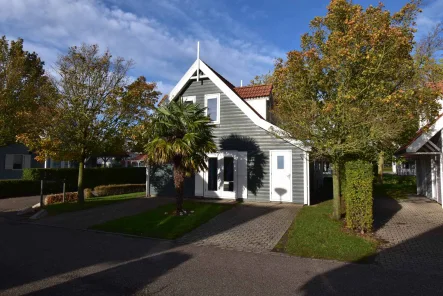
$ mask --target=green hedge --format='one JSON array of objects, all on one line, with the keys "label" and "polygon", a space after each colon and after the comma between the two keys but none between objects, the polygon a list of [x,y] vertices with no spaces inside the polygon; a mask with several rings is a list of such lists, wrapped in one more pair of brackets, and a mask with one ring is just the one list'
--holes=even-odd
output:
[{"label": "green hedge", "polygon": [[[0,180],[0,198],[4,198],[25,196],[40,195],[40,189],[41,185],[40,181],[24,180],[20,180],[14,179],[16,180]],[[62,185],[56,182],[44,182],[44,194],[46,194],[62,192]]]},{"label": "green hedge", "polygon": [[[83,183],[85,188],[93,188],[100,185],[119,184],[131,184],[144,183],[146,177],[145,172],[145,168],[141,167],[137,168],[86,168],[84,171],[84,181]],[[37,181],[42,179],[49,180],[62,184],[63,180],[66,180],[66,191],[77,191],[78,168],[48,169],[41,169],[33,168],[31,169],[24,169],[23,174],[23,179]]]},{"label": "green hedge", "polygon": [[146,185],[144,184],[124,184],[122,185],[104,185],[98,186],[94,188],[94,192],[98,197],[103,196],[116,195],[132,193],[141,192],[145,191]]},{"label": "green hedge", "polygon": [[373,223],[373,194],[372,196],[373,188],[373,166],[371,163],[360,160],[355,161],[350,161],[345,164],[345,181],[343,190],[346,206],[346,221],[347,227],[357,231],[371,231]]}]

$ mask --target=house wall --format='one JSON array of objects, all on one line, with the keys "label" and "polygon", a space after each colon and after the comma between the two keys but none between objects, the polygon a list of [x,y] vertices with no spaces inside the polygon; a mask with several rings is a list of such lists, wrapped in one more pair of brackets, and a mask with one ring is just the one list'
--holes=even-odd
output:
[{"label": "house wall", "polygon": [[196,103],[204,107],[204,95],[209,94],[220,93],[220,122],[215,129],[216,142],[220,150],[229,150],[248,151],[248,200],[259,201],[269,201],[270,197],[270,187],[269,162],[270,150],[292,150],[292,162],[293,177],[292,181],[293,191],[293,201],[299,203],[304,203],[304,174],[303,165],[304,151],[292,145],[287,142],[272,135],[255,124],[211,81],[207,79],[198,82],[194,81],[187,86],[181,95],[184,96],[196,96]]},{"label": "house wall", "polygon": [[264,119],[269,120],[268,115],[268,107],[267,98],[260,98],[258,99],[247,99],[246,102],[264,118]]},{"label": "house wall", "polygon": [[[19,144],[10,144],[12,145],[4,146],[0,147],[0,179],[18,179],[22,178],[23,170],[5,170],[5,162],[6,154],[22,154],[26,155],[30,154],[26,146]],[[31,168],[43,168],[44,164],[38,162],[34,159],[36,155],[31,153]]]}]

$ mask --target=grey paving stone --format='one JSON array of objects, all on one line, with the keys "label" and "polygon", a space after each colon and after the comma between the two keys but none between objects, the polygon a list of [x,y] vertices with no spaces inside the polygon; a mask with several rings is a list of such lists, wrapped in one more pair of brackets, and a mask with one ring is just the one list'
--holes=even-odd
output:
[{"label": "grey paving stone", "polygon": [[388,268],[420,272],[440,274],[443,269],[443,210],[441,205],[423,197],[410,197],[409,199],[401,201],[397,201],[390,199],[375,199],[375,235],[386,242],[375,259],[375,263]]},{"label": "grey paving stone", "polygon": [[300,206],[291,204],[270,204],[241,204],[221,214],[180,239],[178,243],[188,244],[190,243],[201,246],[213,246],[226,249],[254,252],[258,253],[270,251],[278,242],[292,223],[296,213]]}]

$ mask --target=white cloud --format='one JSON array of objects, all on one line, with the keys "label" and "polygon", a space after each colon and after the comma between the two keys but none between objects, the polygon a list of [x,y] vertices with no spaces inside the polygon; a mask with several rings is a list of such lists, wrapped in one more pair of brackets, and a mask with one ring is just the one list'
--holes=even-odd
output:
[{"label": "white cloud", "polygon": [[418,15],[417,22],[417,37],[425,35],[431,30],[435,27],[436,24],[443,21],[443,0],[433,0],[424,3],[426,4],[423,6],[423,12]]},{"label": "white cloud", "polygon": [[[211,16],[220,19],[225,18],[226,33],[215,33],[206,26],[204,18],[197,22],[180,8],[183,3],[172,0],[167,1],[133,2],[132,13],[128,3],[113,0],[106,3],[95,0],[13,0],[0,0],[0,29],[9,36],[23,38],[27,49],[37,52],[46,62],[48,66],[54,63],[58,55],[65,52],[69,46],[79,45],[83,42],[99,44],[104,49],[109,48],[112,54],[135,60],[135,68],[129,73],[133,76],[145,75],[148,80],[157,80],[162,93],[167,93],[180,78],[195,59],[197,39],[201,41],[202,59],[237,85],[241,79],[247,81],[256,75],[264,73],[273,68],[273,59],[281,54],[278,49],[266,46],[260,38],[242,27],[225,14],[217,15],[213,10]],[[197,14],[204,15],[204,12],[196,10]],[[193,2],[188,2],[190,8]]]}]

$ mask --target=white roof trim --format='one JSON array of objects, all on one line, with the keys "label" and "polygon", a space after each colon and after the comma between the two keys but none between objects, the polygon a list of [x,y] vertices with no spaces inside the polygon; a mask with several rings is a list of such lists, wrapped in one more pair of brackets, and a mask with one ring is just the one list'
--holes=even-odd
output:
[{"label": "white roof trim", "polygon": [[[218,77],[204,62],[200,60],[200,69],[222,92],[231,99],[231,101],[249,117],[256,125],[269,132],[276,134],[284,135],[286,132],[278,127],[261,118],[252,108]],[[177,94],[180,93],[192,76],[197,69],[198,59],[194,63],[185,74],[171,92],[169,96],[169,101],[172,101]],[[305,151],[311,151],[310,147],[305,146],[302,142],[288,138],[282,136],[281,138],[286,141],[295,146],[296,146]]]},{"label": "white roof trim", "polygon": [[263,99],[269,100],[269,96],[264,96],[260,97],[256,97],[246,98],[244,100],[248,101],[252,100],[256,100]]},{"label": "white roof trim", "polygon": [[424,145],[434,136],[440,131],[443,129],[443,116],[442,116],[433,124],[432,124],[426,132],[424,132],[407,147],[406,150],[407,153],[414,153],[416,152]]}]

